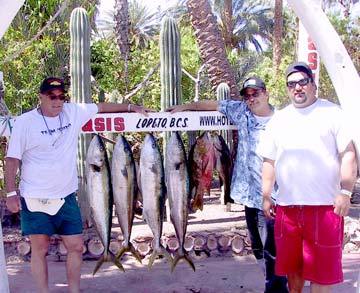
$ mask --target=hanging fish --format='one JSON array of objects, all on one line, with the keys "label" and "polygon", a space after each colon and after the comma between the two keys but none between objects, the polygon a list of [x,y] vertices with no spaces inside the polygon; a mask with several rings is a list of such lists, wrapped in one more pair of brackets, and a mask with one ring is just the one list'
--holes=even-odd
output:
[{"label": "hanging fish", "polygon": [[99,135],[93,136],[93,138],[89,146],[86,158],[86,164],[87,196],[89,201],[92,219],[99,237],[104,247],[104,253],[97,263],[93,272],[94,275],[105,261],[111,261],[120,269],[124,271],[123,267],[113,253],[109,250],[112,221],[113,193],[112,193],[109,162],[107,157],[105,145]]},{"label": "hanging fish", "polygon": [[111,169],[113,193],[115,208],[118,219],[124,238],[122,245],[116,257],[120,259],[125,252],[131,252],[134,257],[141,263],[141,260],[139,255],[130,241],[132,227],[133,223],[137,192],[138,192],[136,170],[134,158],[131,149],[130,145],[124,136],[120,136],[114,147],[112,158],[112,167]]},{"label": "hanging fish", "polygon": [[220,184],[224,188],[223,192],[224,200],[223,199],[224,204],[230,203],[234,203],[234,200],[230,196],[230,189],[232,173],[233,168],[233,164],[230,151],[225,141],[221,135],[215,133],[213,137],[214,152],[215,160],[215,169],[219,172]]},{"label": "hanging fish", "polygon": [[186,155],[184,146],[180,136],[177,132],[173,132],[167,145],[166,154],[166,161],[165,174],[167,190],[167,194],[169,202],[171,220],[174,226],[177,238],[179,242],[179,247],[175,254],[172,268],[172,272],[180,259],[185,259],[195,272],[195,266],[185,250],[183,246],[184,245],[187,227],[188,216],[189,186],[189,181]]},{"label": "hanging fish", "polygon": [[213,177],[214,161],[214,149],[212,139],[208,132],[204,132],[196,141],[192,147],[189,154],[190,191],[191,193],[190,195],[192,200],[191,209],[195,210],[198,209],[203,210],[203,197],[205,192],[210,196],[210,192],[211,182]]},{"label": "hanging fish", "polygon": [[157,142],[152,134],[147,134],[146,136],[141,150],[139,167],[140,169],[140,183],[143,201],[143,215],[153,234],[154,238],[154,243],[153,252],[149,260],[148,267],[151,268],[155,259],[159,255],[164,255],[172,264],[172,259],[170,255],[166,250],[161,243],[161,239],[162,233],[164,212],[165,206],[164,206],[166,191],[164,175],[164,170],[162,158]]}]

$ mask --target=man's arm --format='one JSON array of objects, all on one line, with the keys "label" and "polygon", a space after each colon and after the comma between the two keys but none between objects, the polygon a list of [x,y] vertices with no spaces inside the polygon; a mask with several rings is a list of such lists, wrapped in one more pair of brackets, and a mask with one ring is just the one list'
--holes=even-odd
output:
[{"label": "man's arm", "polygon": [[[352,191],[356,181],[357,175],[357,161],[355,148],[353,143],[351,142],[341,154],[340,152],[340,185],[342,190]],[[350,196],[341,193],[335,197],[334,202],[334,212],[340,216],[347,216],[350,206]]]},{"label": "man's arm", "polygon": [[137,105],[133,104],[112,103],[99,103],[97,104],[98,108],[98,113],[112,113],[123,112],[121,113],[128,112],[134,112],[139,113],[145,115],[149,112],[154,112],[154,110],[152,109]]},{"label": "man's arm", "polygon": [[218,106],[218,102],[216,101],[207,100],[203,100],[201,101],[195,102],[179,105],[175,105],[170,107],[165,110],[167,112],[176,113],[174,112],[191,111],[216,111]]},{"label": "man's arm", "polygon": [[275,206],[274,202],[271,197],[271,196],[275,181],[275,175],[274,160],[269,160],[271,159],[264,158],[263,162],[262,175],[262,182],[263,204],[263,210],[267,218],[274,219],[275,211]]},{"label": "man's arm", "polygon": [[21,208],[20,198],[18,192],[16,185],[16,177],[19,166],[20,160],[19,160],[15,158],[8,157],[6,158],[5,173],[5,177],[6,193],[15,192],[17,194],[6,198],[6,204],[9,210],[14,213],[18,212]]}]

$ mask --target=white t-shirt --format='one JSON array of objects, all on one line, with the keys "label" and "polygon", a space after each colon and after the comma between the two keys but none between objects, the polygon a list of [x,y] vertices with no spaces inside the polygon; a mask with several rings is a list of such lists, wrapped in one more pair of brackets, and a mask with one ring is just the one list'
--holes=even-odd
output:
[{"label": "white t-shirt", "polygon": [[82,126],[94,115],[98,112],[98,108],[96,104],[85,104],[65,103],[63,110],[58,117],[44,117],[35,109],[17,117],[10,139],[7,157],[17,158],[22,161],[21,166],[21,177],[19,188],[22,196],[32,198],[60,198],[68,195],[78,189],[77,160],[77,154],[78,136]]},{"label": "white t-shirt", "polygon": [[276,112],[268,124],[266,130],[261,138],[257,151],[261,156],[275,161],[275,177],[280,190],[276,201],[280,205],[332,205],[334,197],[340,192],[340,166],[339,153],[343,152],[352,139],[347,122],[340,107],[326,100],[318,99],[314,104],[302,109],[290,105],[282,110]]}]

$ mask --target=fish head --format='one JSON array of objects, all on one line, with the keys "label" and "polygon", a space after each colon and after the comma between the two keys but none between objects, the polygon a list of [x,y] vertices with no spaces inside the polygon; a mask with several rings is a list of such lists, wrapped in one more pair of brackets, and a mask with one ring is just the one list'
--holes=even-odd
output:
[{"label": "fish head", "polygon": [[121,160],[126,160],[126,158],[130,157],[132,158],[133,156],[130,144],[129,143],[125,137],[121,135],[118,139],[114,147],[113,156]]},{"label": "fish head", "polygon": [[[171,136],[167,145],[166,154],[166,162],[170,164],[175,164],[175,166],[179,165],[180,164],[186,164],[186,155],[185,148],[180,135],[179,136],[178,132],[173,132]],[[175,169],[177,168],[176,166]]]},{"label": "fish head", "polygon": [[152,154],[157,152],[158,150],[158,145],[155,138],[154,137],[151,133],[148,133],[145,137],[141,151],[141,155],[142,155],[146,153]]},{"label": "fish head", "polygon": [[104,144],[101,138],[97,135],[92,140],[89,146],[86,159],[87,164],[96,172],[100,171],[102,167],[106,164],[106,149]]}]

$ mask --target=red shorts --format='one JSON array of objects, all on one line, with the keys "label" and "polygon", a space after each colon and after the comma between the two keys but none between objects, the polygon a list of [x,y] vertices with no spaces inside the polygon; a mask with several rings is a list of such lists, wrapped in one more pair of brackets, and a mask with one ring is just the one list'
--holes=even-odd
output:
[{"label": "red shorts", "polygon": [[333,206],[277,206],[275,222],[275,238],[277,255],[276,258],[275,270],[277,275],[286,275],[293,273],[301,272],[303,279],[322,285],[332,285],[343,281],[342,262],[341,264],[344,226],[343,218],[335,214]]}]

